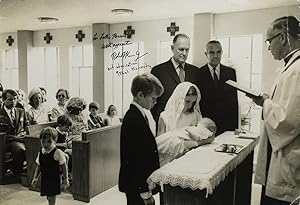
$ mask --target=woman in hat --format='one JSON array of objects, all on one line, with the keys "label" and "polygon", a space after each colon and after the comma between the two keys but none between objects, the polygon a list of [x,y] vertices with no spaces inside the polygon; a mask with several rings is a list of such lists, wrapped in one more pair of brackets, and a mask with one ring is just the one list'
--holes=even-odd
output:
[{"label": "woman in hat", "polygon": [[47,110],[43,107],[42,102],[42,94],[39,88],[35,88],[30,91],[28,99],[29,99],[29,103],[31,106],[27,112],[30,124],[37,124],[44,123],[49,121],[48,114]]}]

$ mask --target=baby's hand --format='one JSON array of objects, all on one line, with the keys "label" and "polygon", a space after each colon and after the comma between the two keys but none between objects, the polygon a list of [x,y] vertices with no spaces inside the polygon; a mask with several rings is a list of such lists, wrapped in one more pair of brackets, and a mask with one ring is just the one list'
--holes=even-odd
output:
[{"label": "baby's hand", "polygon": [[33,181],[32,179],[31,185],[35,188],[37,186],[38,178],[33,178]]}]

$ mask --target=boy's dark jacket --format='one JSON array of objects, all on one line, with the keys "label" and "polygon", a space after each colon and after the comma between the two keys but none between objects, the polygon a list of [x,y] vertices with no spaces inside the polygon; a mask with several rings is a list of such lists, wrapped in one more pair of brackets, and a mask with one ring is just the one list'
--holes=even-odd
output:
[{"label": "boy's dark jacket", "polygon": [[[131,104],[130,108],[127,112],[124,117],[123,122],[121,129],[121,166],[119,176],[119,191],[127,193],[136,193],[136,194],[149,191],[147,181],[146,183],[147,179],[152,172],[159,168],[159,159],[157,147],[155,139],[144,117],[137,107]],[[152,192],[156,192],[156,190]]]}]

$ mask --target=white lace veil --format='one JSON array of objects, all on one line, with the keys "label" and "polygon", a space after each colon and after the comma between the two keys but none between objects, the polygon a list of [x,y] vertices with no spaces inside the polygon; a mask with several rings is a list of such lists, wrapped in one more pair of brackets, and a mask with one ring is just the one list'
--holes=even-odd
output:
[{"label": "white lace veil", "polygon": [[196,85],[193,84],[189,82],[183,82],[179,84],[178,84],[173,93],[169,99],[166,105],[164,113],[164,118],[166,127],[166,131],[176,129],[176,126],[177,120],[180,116],[184,107],[185,103],[185,98],[191,86],[195,87],[197,93],[197,97],[193,112],[196,111],[200,113],[200,108],[199,104],[201,97],[200,91],[199,90]]}]

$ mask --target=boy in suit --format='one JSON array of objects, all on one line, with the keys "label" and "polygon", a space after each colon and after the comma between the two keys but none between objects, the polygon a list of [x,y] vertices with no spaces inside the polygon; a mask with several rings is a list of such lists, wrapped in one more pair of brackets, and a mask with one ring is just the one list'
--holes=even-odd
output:
[{"label": "boy in suit", "polygon": [[159,80],[153,74],[144,74],[135,77],[132,82],[131,91],[133,97],[133,101],[130,106],[124,117],[121,129],[120,144],[121,142],[121,165],[119,175],[119,191],[126,193],[127,205],[138,205],[149,204],[154,205],[155,203],[152,194],[156,194],[159,190],[158,187],[151,191],[148,187],[147,180],[151,173],[160,167],[156,142],[154,136],[149,127],[148,120],[143,109],[150,110],[156,103],[157,98],[163,93],[163,87]]},{"label": "boy in suit", "polygon": [[12,170],[19,181],[20,179],[21,172],[23,168],[23,163],[25,160],[25,146],[23,141],[24,135],[25,137],[25,132],[24,128],[29,125],[29,121],[28,121],[24,110],[16,107],[18,97],[16,91],[11,89],[7,89],[3,91],[2,97],[4,102],[3,106],[0,110],[0,131],[7,133],[6,142],[6,151],[11,152],[13,156],[13,165]]}]

